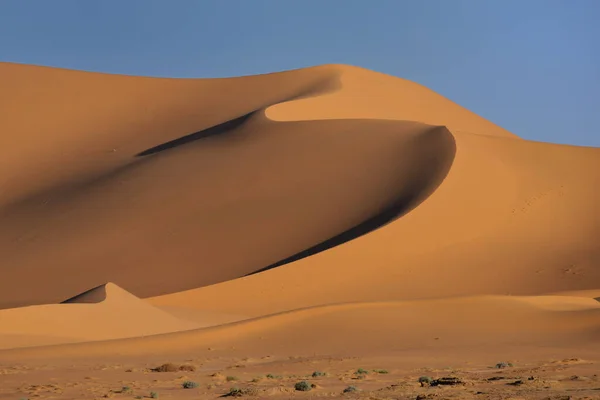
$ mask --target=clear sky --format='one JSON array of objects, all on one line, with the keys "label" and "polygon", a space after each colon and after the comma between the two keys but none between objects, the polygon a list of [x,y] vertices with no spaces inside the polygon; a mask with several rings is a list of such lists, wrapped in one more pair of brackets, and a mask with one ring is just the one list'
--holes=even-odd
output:
[{"label": "clear sky", "polygon": [[215,0],[0,0],[0,60],[122,74],[175,77],[222,77],[271,72],[327,63],[343,63],[359,66],[416,81],[432,89],[520,136],[531,140],[600,147],[600,0]]}]

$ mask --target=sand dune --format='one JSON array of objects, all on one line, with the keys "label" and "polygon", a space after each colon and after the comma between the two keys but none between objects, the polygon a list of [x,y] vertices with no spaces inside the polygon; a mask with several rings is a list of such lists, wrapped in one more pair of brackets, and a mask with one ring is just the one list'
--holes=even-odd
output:
[{"label": "sand dune", "polygon": [[[0,244],[7,271],[0,287],[0,306],[10,307],[51,302],[111,280],[142,296],[175,292],[238,277],[263,268],[331,238],[391,208],[410,209],[438,184],[448,169],[454,150],[451,136],[446,130],[412,122],[373,121],[313,121],[277,123],[262,117],[258,110],[300,94],[326,92],[345,73],[365,74],[361,70],[324,67],[263,76],[222,80],[179,80],[124,77],[2,64],[7,90],[3,106],[17,110],[2,122],[4,147],[11,149],[3,159],[0,177],[3,187]],[[38,278],[27,292],[16,290],[13,282],[33,272]],[[57,273],[80,277],[45,286],[45,279]],[[194,141],[181,141],[168,151],[152,152],[194,131]],[[223,260],[222,253],[235,241],[237,260]],[[240,123],[227,122],[251,111],[255,113]],[[178,274],[171,274],[166,266],[177,262]],[[464,109],[464,126],[470,130],[469,112]],[[43,130],[30,125],[35,121],[45,121]],[[384,101],[396,92],[380,93]],[[25,117],[24,111],[38,115],[35,119]],[[146,277],[142,283],[135,276],[143,272]],[[444,100],[426,91],[439,102]]]},{"label": "sand dune", "polygon": [[335,354],[340,356],[398,354],[416,358],[482,357],[484,353],[538,355],[551,348],[559,352],[577,351],[596,358],[600,327],[600,245],[600,149],[525,141],[419,84],[355,67],[328,65],[264,75],[222,79],[173,79],[120,76],[5,63],[0,63],[0,146],[0,353],[3,360],[94,359],[156,355],[212,354],[222,356]]},{"label": "sand dune", "polygon": [[32,306],[20,308],[0,310],[0,349],[82,342],[144,336],[196,328],[197,324],[180,320],[148,304],[113,284],[109,283],[93,289],[67,300],[62,304]]}]

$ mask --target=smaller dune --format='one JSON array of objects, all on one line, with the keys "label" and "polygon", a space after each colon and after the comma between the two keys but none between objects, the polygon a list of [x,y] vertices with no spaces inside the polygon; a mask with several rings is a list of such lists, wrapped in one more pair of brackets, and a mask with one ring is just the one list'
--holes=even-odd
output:
[{"label": "smaller dune", "polygon": [[562,296],[474,296],[416,301],[352,303],[306,308],[213,327],[142,338],[135,338],[99,343],[84,343],[54,348],[40,348],[30,352],[26,349],[1,353],[4,357],[45,358],[61,355],[70,357],[91,356],[166,354],[170,356],[211,351],[222,355],[238,352],[253,356],[268,354],[274,356],[326,354],[338,356],[386,355],[401,353],[405,356],[413,355],[417,363],[422,363],[423,356],[432,359],[453,358],[453,362],[497,357],[504,356],[532,359],[549,347],[557,349],[557,355],[590,354],[590,345],[598,341],[600,304],[592,299]]},{"label": "smaller dune", "polygon": [[593,289],[589,290],[581,290],[569,291],[565,291],[554,293],[552,293],[552,295],[557,296],[580,297],[591,299],[593,299],[597,301],[600,301],[600,289]]},{"label": "smaller dune", "polygon": [[0,310],[0,349],[40,346],[145,336],[197,328],[198,324],[188,321],[181,320],[166,312],[148,304],[114,284],[110,283],[93,288],[61,303]]}]

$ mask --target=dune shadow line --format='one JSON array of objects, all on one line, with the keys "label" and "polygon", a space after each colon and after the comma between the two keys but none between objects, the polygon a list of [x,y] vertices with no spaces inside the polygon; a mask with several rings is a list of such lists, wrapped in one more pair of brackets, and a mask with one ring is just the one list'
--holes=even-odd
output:
[{"label": "dune shadow line", "polygon": [[263,272],[311,256],[342,244],[364,235],[381,227],[393,221],[410,210],[411,206],[416,200],[415,196],[408,196],[398,200],[391,206],[382,212],[343,232],[320,243],[277,262],[245,275],[248,276]]},{"label": "dune shadow line", "polygon": [[450,170],[456,153],[456,143],[451,133],[446,130],[446,143],[447,147],[445,152],[439,156],[442,160],[438,160],[440,164],[439,168],[441,172],[433,184],[429,185],[423,182],[417,183],[407,191],[408,193],[398,198],[385,209],[355,226],[326,240],[267,266],[254,271],[244,276],[249,276],[276,268],[322,252],[355,239],[382,227],[392,222],[406,214],[415,208],[435,191],[446,177]]},{"label": "dune shadow line", "polygon": [[164,151],[173,148],[195,141],[209,137],[223,134],[239,127],[242,125],[254,115],[256,111],[253,111],[240,117],[238,117],[200,131],[192,133],[174,140],[167,142],[161,144],[143,151],[137,154],[136,157],[146,156]]},{"label": "dune shadow line", "polygon": [[[100,303],[107,299],[106,285],[99,285],[94,287],[68,299],[60,302],[60,304],[80,303],[86,303],[95,304]],[[100,293],[94,293],[98,291]]]}]

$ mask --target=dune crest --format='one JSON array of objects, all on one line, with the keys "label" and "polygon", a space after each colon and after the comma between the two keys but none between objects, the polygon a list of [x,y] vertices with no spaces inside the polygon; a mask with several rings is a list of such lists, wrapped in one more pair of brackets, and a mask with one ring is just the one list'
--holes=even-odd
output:
[{"label": "dune crest", "polygon": [[444,126],[453,131],[470,132],[485,135],[514,138],[518,136],[490,122],[424,86],[411,81],[353,66],[332,64],[314,67],[313,71],[337,71],[337,85],[331,85],[328,90],[305,96],[301,96],[274,104],[266,108],[266,116],[275,121],[345,119],[377,119],[414,121],[436,126]]}]

